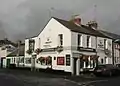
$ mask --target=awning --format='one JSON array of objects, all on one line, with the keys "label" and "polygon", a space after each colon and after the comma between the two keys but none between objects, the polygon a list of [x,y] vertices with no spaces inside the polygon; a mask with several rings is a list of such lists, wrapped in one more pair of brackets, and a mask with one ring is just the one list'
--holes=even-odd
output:
[{"label": "awning", "polygon": [[82,55],[96,55],[96,53],[92,52],[81,52]]}]

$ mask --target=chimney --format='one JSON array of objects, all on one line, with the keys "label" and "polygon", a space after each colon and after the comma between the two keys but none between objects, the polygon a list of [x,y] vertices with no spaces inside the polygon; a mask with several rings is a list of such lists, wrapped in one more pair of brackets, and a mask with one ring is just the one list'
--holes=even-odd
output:
[{"label": "chimney", "polygon": [[81,20],[80,16],[76,15],[69,21],[71,21],[75,24],[79,26],[81,25]]},{"label": "chimney", "polygon": [[87,26],[92,28],[93,29],[97,29],[98,27],[98,23],[95,21],[91,21],[89,22],[88,22]]}]

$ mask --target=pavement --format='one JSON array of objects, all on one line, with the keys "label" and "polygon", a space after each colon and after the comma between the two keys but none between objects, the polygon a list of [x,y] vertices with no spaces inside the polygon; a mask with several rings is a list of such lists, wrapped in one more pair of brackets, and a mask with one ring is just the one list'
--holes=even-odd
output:
[{"label": "pavement", "polygon": [[111,86],[115,85],[116,86],[120,86],[119,79],[120,81],[120,76],[113,77],[109,78],[111,77],[98,77],[85,75],[79,76],[71,76],[68,74],[53,72],[39,71],[41,72],[32,72],[29,70],[13,69],[0,69],[0,86],[9,86],[7,85],[12,86]]}]

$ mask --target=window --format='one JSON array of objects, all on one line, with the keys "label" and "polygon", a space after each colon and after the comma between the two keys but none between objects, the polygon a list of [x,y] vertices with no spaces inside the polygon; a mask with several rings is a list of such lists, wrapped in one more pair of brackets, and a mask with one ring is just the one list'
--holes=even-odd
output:
[{"label": "window", "polygon": [[20,59],[20,63],[24,63],[24,57],[21,57]]},{"label": "window", "polygon": [[90,36],[87,36],[87,47],[90,47]]},{"label": "window", "polygon": [[31,64],[31,58],[26,58],[25,61],[26,64]]},{"label": "window", "polygon": [[46,57],[41,57],[37,58],[36,62],[37,64],[46,65],[52,65],[52,57],[50,56]]},{"label": "window", "polygon": [[29,49],[33,51],[34,51],[35,41],[36,40],[30,39],[29,42]]},{"label": "window", "polygon": [[62,46],[63,46],[63,34],[59,34],[59,45]]},{"label": "window", "polygon": [[56,60],[56,57],[54,57],[54,60]]},{"label": "window", "polygon": [[68,55],[70,54],[66,55],[66,66],[70,66],[70,55]]},{"label": "window", "polygon": [[107,49],[107,41],[108,40],[104,39],[104,48]]},{"label": "window", "polygon": [[101,59],[101,63],[103,64],[103,59]]},{"label": "window", "polygon": [[80,47],[82,42],[81,41],[81,36],[82,35],[78,34],[78,47]]},{"label": "window", "polygon": [[14,58],[14,64],[15,62],[15,56]]},{"label": "window", "polygon": [[57,65],[64,65],[64,57],[57,57]]}]

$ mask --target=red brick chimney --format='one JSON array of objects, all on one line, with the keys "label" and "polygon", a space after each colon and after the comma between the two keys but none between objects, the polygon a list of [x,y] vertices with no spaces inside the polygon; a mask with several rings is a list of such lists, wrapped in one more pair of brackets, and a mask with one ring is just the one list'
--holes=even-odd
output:
[{"label": "red brick chimney", "polygon": [[80,16],[76,15],[71,17],[73,18],[69,21],[72,22],[77,25],[80,26],[81,24],[81,20]]},{"label": "red brick chimney", "polygon": [[73,21],[76,25],[80,26],[81,24],[81,18],[79,16],[75,16],[77,17],[74,17]]}]

